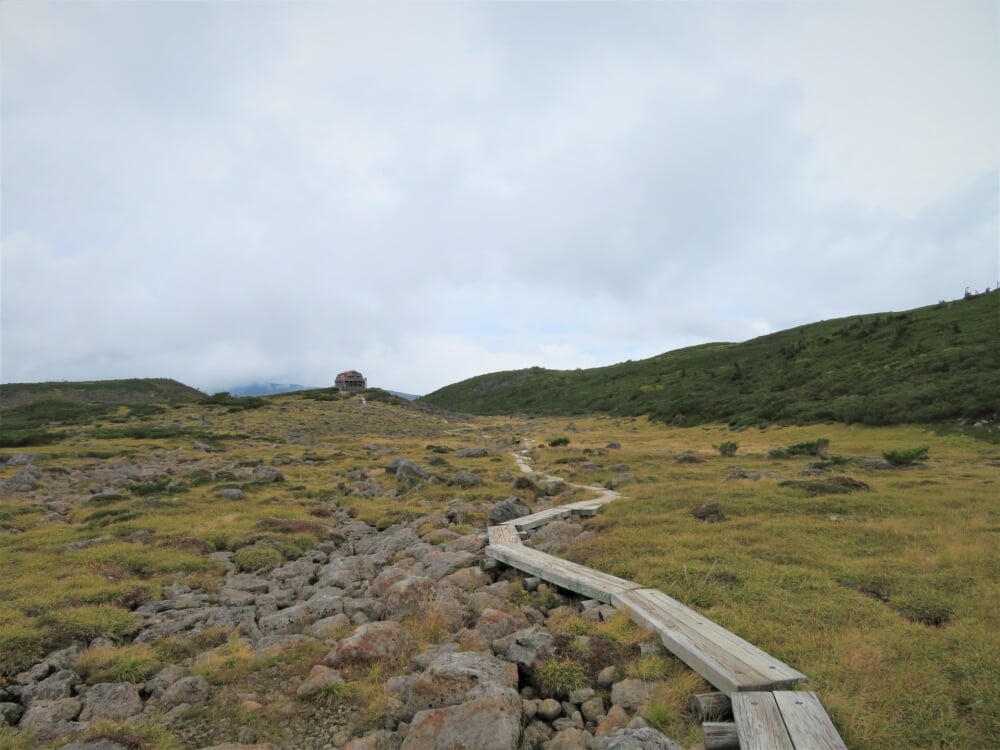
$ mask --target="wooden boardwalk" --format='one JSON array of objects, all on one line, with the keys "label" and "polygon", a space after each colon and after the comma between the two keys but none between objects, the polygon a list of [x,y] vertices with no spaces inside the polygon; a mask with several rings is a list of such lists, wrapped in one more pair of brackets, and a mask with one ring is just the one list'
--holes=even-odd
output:
[{"label": "wooden boardwalk", "polygon": [[[489,542],[485,555],[591,599],[595,599],[628,612],[634,622],[657,633],[665,647],[731,699],[736,734],[741,750],[847,750],[815,693],[784,690],[808,677],[662,592],[533,549],[522,543],[521,534],[558,518],[595,514],[598,508],[619,496],[608,490],[598,498],[539,511],[489,528]],[[531,471],[526,457],[515,454],[522,470]]]}]

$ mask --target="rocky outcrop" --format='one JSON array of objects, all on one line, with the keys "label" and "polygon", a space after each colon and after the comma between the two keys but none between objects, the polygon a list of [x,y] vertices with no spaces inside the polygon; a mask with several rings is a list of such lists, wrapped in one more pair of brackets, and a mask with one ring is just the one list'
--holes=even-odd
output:
[{"label": "rocky outcrop", "polygon": [[[213,555],[228,571],[211,591],[192,590],[181,584],[164,587],[162,599],[135,607],[135,644],[152,644],[173,636],[185,642],[212,628],[221,628],[241,647],[261,655],[299,643],[324,644],[326,658],[308,665],[282,695],[239,695],[240,710],[250,715],[272,703],[293,707],[288,720],[296,722],[293,739],[275,744],[286,750],[329,748],[404,750],[460,747],[505,750],[557,750],[561,748],[666,748],[667,739],[640,724],[649,685],[616,679],[615,665],[605,665],[589,684],[560,697],[544,694],[534,679],[539,664],[555,656],[568,636],[549,629],[550,614],[572,612],[594,619],[605,615],[546,584],[532,581],[483,556],[485,529],[469,534],[467,525],[503,522],[533,512],[520,498],[513,496],[495,503],[454,499],[443,513],[379,530],[338,510],[330,519],[331,540],[270,571],[240,572],[227,551]],[[0,725],[35,733],[40,743],[56,737],[74,738],[98,720],[160,722],[185,739],[186,748],[272,748],[246,727],[234,729],[203,709],[222,699],[224,690],[197,673],[193,659],[173,664],[141,683],[115,682],[87,684],[75,670],[76,656],[94,642],[53,653],[0,689]],[[362,731],[344,707],[322,708],[321,697],[335,694],[354,668],[402,664],[384,688],[391,700],[375,726]],[[91,499],[114,494],[164,471],[117,462],[92,483]],[[581,538],[582,524],[568,519],[531,532],[527,544],[556,551]],[[283,478],[276,469],[259,465],[251,471],[232,466],[230,482],[280,482]],[[434,477],[414,463],[399,459],[385,469],[402,481],[432,481]],[[117,744],[105,739],[63,745],[80,750],[113,750]],[[418,643],[413,632],[432,623],[440,632],[430,645]],[[42,474],[25,458],[21,486],[34,486]],[[563,484],[538,477],[537,494],[565,491]],[[373,484],[363,472],[349,479]]]}]

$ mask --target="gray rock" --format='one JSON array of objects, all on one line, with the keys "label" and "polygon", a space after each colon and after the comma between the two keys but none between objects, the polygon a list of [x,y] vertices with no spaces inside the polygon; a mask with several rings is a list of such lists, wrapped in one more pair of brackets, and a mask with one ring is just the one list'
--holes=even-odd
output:
[{"label": "gray rock", "polygon": [[55,700],[44,700],[36,701],[25,710],[18,726],[19,730],[25,734],[33,735],[35,739],[44,740],[63,734],[72,734],[81,729],[83,725],[78,722],[74,721],[79,714],[83,703],[77,698],[68,697]]},{"label": "gray rock", "polygon": [[321,664],[316,664],[312,668],[308,676],[296,690],[296,695],[300,698],[307,698],[319,692],[328,685],[344,683],[344,681],[339,671]]},{"label": "gray rock", "polygon": [[487,456],[489,452],[484,448],[462,448],[454,453],[455,457],[462,458],[478,458]]},{"label": "gray rock", "polygon": [[554,653],[554,636],[547,631],[540,629],[536,626],[529,629],[520,631],[500,639],[495,640],[492,645],[494,652],[524,669],[533,669],[541,657],[550,656]]},{"label": "gray rock", "polygon": [[483,485],[483,480],[476,474],[467,470],[458,470],[449,482],[450,486],[454,486],[465,489]]},{"label": "gray rock", "polygon": [[478,697],[458,705],[423,711],[415,716],[400,750],[452,750],[456,748],[474,748],[478,750],[518,750],[521,731],[521,702],[515,690],[506,690],[495,694]]},{"label": "gray rock", "polygon": [[6,459],[5,464],[7,466],[25,466],[33,463],[41,458],[41,455],[30,453],[19,453],[10,456]]},{"label": "gray rock", "polygon": [[352,635],[342,639],[326,658],[326,662],[335,667],[353,664],[374,664],[384,659],[397,656],[415,648],[416,642],[398,622],[388,621],[367,623],[358,627]]},{"label": "gray rock", "polygon": [[149,680],[145,684],[145,692],[152,698],[160,698],[165,691],[172,685],[186,675],[186,669],[180,666],[172,665],[162,669]]},{"label": "gray rock", "polygon": [[238,488],[226,488],[218,492],[218,496],[223,499],[235,501],[242,500],[245,496],[243,491]]},{"label": "gray rock", "polygon": [[649,698],[653,691],[655,683],[651,683],[640,679],[627,679],[616,683],[612,686],[611,699],[612,703],[620,705],[627,710],[632,711],[638,710]]},{"label": "gray rock", "polygon": [[323,640],[330,638],[331,634],[335,634],[349,628],[351,622],[349,617],[345,613],[341,613],[332,616],[323,618],[312,624],[309,631],[312,636],[318,639]]},{"label": "gray rock", "polygon": [[12,726],[18,723],[24,713],[24,709],[19,703],[9,702],[0,702],[0,727],[7,726]]},{"label": "gray rock", "polygon": [[580,703],[580,710],[585,720],[591,724],[597,724],[606,714],[606,712],[603,698],[599,695],[595,695]]},{"label": "gray rock", "polygon": [[60,746],[60,750],[131,750],[128,746],[123,745],[108,739],[99,739],[80,742],[75,742]]},{"label": "gray rock", "polygon": [[596,742],[592,736],[578,727],[569,727],[559,730],[547,746],[548,750],[591,750],[596,746]]},{"label": "gray rock", "polygon": [[6,480],[0,480],[0,490],[10,492],[29,492],[38,488],[43,475],[42,470],[32,465],[28,465]]},{"label": "gray rock", "polygon": [[621,729],[613,733],[600,738],[597,745],[598,750],[684,750],[683,748],[655,729],[647,727],[637,729],[629,728]]},{"label": "gray rock", "polygon": [[211,689],[208,682],[202,676],[191,676],[181,678],[169,686],[159,698],[159,705],[165,711],[183,704],[198,705],[207,701],[210,695]]},{"label": "gray rock", "polygon": [[560,702],[552,698],[547,698],[538,702],[537,716],[546,721],[551,722],[558,718],[562,715],[562,706]]},{"label": "gray rock", "polygon": [[73,688],[83,681],[75,671],[63,669],[36,683],[26,685],[21,692],[22,703],[29,707],[35,702],[54,701],[72,697]]},{"label": "gray rock", "polygon": [[540,750],[545,747],[547,742],[553,737],[554,731],[550,725],[540,720],[536,720],[530,722],[523,732],[523,747],[527,750]]},{"label": "gray rock", "polygon": [[416,463],[402,458],[395,458],[385,467],[386,473],[395,474],[399,480],[420,479],[427,479],[430,475]]},{"label": "gray rock", "polygon": [[497,525],[530,514],[531,510],[519,497],[511,496],[498,502],[490,509],[488,519],[490,525]]},{"label": "gray rock", "polygon": [[90,721],[101,719],[123,720],[142,712],[143,706],[138,687],[130,683],[99,683],[88,688],[83,698],[83,707],[79,717],[81,721]]},{"label": "gray rock", "polygon": [[411,716],[423,710],[461,704],[473,689],[486,685],[515,690],[518,682],[518,673],[515,665],[489,654],[480,652],[460,652],[456,653],[443,653],[436,657],[410,687],[406,702],[406,715]]},{"label": "gray rock", "polygon": [[258,466],[253,469],[252,475],[254,481],[271,483],[278,482],[283,482],[285,478],[281,471],[272,467],[266,466]]}]

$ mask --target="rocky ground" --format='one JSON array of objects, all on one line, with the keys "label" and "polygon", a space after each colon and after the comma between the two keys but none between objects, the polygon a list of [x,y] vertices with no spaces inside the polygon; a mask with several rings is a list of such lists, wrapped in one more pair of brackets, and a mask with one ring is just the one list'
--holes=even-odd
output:
[{"label": "rocky ground", "polygon": [[[673,748],[679,747],[646,723],[645,708],[656,681],[628,678],[622,667],[626,659],[661,648],[656,642],[621,644],[597,634],[597,624],[612,617],[612,609],[568,595],[484,557],[485,529],[463,534],[468,516],[487,514],[492,524],[530,512],[517,497],[494,503],[451,502],[447,512],[378,530],[339,509],[329,520],[334,530],[330,540],[271,571],[239,572],[228,551],[215,554],[228,571],[214,590],[192,590],[182,584],[165,588],[163,599],[138,605],[135,644],[194,641],[201,635],[224,633],[226,641],[169,665],[145,681],[87,683],[76,667],[81,652],[112,643],[78,643],[50,655],[0,687],[0,723],[63,750],[111,750],[136,746],[121,731],[101,733],[101,720],[162,726],[189,748],[247,748],[413,750],[456,748],[543,750]],[[587,532],[575,521],[557,521],[537,531],[527,543],[553,552]],[[560,683],[548,673],[569,662],[583,666],[584,679]],[[596,625],[584,634],[559,626],[568,620]],[[38,477],[29,457],[22,479],[28,489]]]}]

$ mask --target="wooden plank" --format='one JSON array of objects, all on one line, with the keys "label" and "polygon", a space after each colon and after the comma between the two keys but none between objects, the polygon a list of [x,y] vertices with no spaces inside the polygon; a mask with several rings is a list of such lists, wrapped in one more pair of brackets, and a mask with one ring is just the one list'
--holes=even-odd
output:
[{"label": "wooden plank", "polygon": [[639,588],[638,584],[574,563],[567,561],[525,546],[489,546],[485,551],[486,555],[564,588],[608,604],[613,594],[621,593]]},{"label": "wooden plank", "polygon": [[846,745],[834,726],[832,721],[814,692],[776,691],[774,696],[793,744],[796,750],[846,750]]},{"label": "wooden plank", "polygon": [[732,714],[731,701],[727,694],[718,692],[694,694],[690,699],[688,706],[690,712],[701,722],[717,722],[721,720],[731,718]]},{"label": "wooden plank", "polygon": [[505,522],[505,525],[511,525],[520,530],[530,530],[546,524],[555,519],[571,516],[573,511],[569,508],[561,506],[559,507],[551,508]]},{"label": "wooden plank", "polygon": [[488,528],[489,541],[490,545],[497,545],[520,546],[522,543],[519,532],[517,531],[516,527],[507,525],[500,525],[496,526],[492,526]]},{"label": "wooden plank", "polygon": [[788,733],[773,693],[769,692],[741,692],[731,695],[735,722],[741,750],[796,750]]},{"label": "wooden plank", "polygon": [[649,596],[641,596],[649,590],[635,591],[613,594],[612,600],[615,605],[628,611],[633,621],[658,633],[665,647],[719,690],[728,693],[756,688],[765,688],[769,686],[769,679],[753,669],[738,657],[709,640],[679,625],[659,603],[650,600]]},{"label": "wooden plank", "polygon": [[731,722],[703,722],[704,741],[704,750],[740,750],[739,740],[735,723]]},{"label": "wooden plank", "polygon": [[660,591],[651,589],[644,589],[639,592],[630,592],[630,600],[634,606],[644,599],[642,607],[647,616],[659,622],[673,637],[680,633],[696,649],[713,658],[721,665],[731,665],[731,673],[723,676],[726,686],[713,682],[709,675],[702,673],[714,686],[727,693],[733,690],[773,689],[788,686],[808,678],[803,674]]}]

